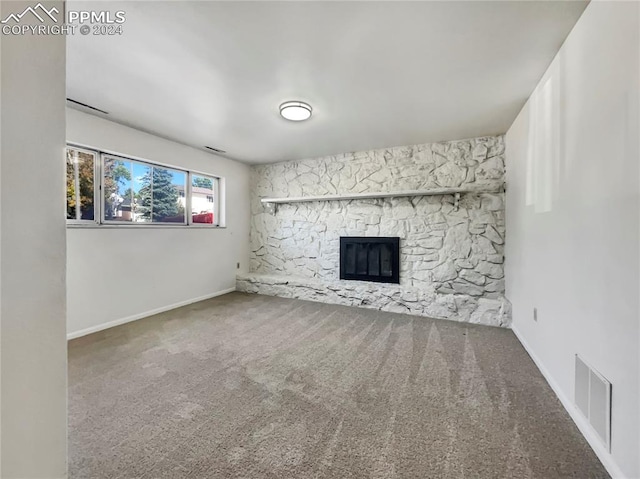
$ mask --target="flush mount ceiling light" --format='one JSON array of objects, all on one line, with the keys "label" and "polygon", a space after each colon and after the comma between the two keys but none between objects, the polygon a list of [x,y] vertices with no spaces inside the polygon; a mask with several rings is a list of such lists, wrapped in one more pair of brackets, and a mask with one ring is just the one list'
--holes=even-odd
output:
[{"label": "flush mount ceiling light", "polygon": [[281,116],[286,119],[292,121],[302,121],[306,120],[310,118],[312,114],[312,108],[309,104],[299,101],[288,101],[281,104],[279,108]]}]

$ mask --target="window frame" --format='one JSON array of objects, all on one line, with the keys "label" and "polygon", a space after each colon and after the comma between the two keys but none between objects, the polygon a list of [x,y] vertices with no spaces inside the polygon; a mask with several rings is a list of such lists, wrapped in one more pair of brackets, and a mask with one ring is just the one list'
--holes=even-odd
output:
[{"label": "window frame", "polygon": [[[76,218],[72,219],[66,218],[66,221],[68,225],[94,225],[99,224],[99,215],[97,214],[99,210],[97,206],[100,199],[101,182],[97,181],[99,173],[98,162],[99,164],[100,153],[95,150],[73,144],[66,144],[65,149],[65,164],[66,160],[67,150],[70,149],[93,155],[93,172],[94,176],[93,181],[93,200],[94,217],[92,220],[88,219],[78,219],[78,213],[81,212],[81,205],[79,201],[79,191],[80,193],[78,170],[77,165],[74,169],[74,179],[76,194]],[[65,202],[65,217],[66,217],[66,200]]]},{"label": "window frame", "polygon": [[[188,220],[189,226],[198,228],[223,227],[225,226],[221,226],[220,207],[221,197],[221,190],[222,178],[210,174],[202,173],[195,171],[189,171],[187,188],[188,190],[187,204]],[[204,223],[193,223],[192,202],[193,175],[208,178],[213,180],[213,201],[214,209],[213,213],[214,217],[214,221],[212,224]]]},{"label": "window frame", "polygon": [[175,171],[185,175],[185,188],[188,188],[189,171],[182,169],[134,159],[132,158],[102,152],[100,164],[102,170],[100,178],[101,204],[101,224],[125,226],[130,225],[138,225],[146,227],[155,225],[177,227],[184,226],[188,226],[188,210],[185,197],[185,217],[183,222],[167,222],[157,221],[143,222],[125,221],[109,220],[105,218],[106,209],[104,206],[104,177],[105,162],[109,159],[113,159],[119,161],[124,161],[143,165],[151,169],[152,179],[153,177],[153,169],[157,168]]},{"label": "window frame", "polygon": [[[67,227],[128,228],[213,228],[222,229],[226,228],[223,217],[224,191],[225,178],[218,175],[152,161],[134,156],[122,154],[68,142],[65,146],[65,163],[66,161],[66,149],[73,149],[92,154],[94,159],[94,220],[66,219]],[[156,167],[171,170],[185,174],[186,181],[185,200],[185,221],[180,223],[170,222],[141,222],[109,220],[105,219],[104,196],[104,162],[108,158],[137,163],[152,168]],[[214,223],[193,223],[192,212],[192,175],[213,179],[214,213]],[[66,216],[66,201],[65,203],[65,218]]]}]

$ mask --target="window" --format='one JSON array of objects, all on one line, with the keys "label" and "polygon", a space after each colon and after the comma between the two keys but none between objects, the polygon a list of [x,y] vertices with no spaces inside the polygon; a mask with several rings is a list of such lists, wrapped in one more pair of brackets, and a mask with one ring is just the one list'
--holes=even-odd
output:
[{"label": "window", "polygon": [[88,220],[90,221],[94,220],[95,214],[94,206],[95,200],[95,190],[94,186],[96,159],[96,153],[78,148],[68,148],[66,156],[66,183],[67,205],[67,220],[76,221]]},{"label": "window", "polygon": [[149,177],[152,168],[141,163],[131,161],[116,157],[103,156],[103,220],[107,222],[146,222],[139,204],[142,179]]},{"label": "window", "polygon": [[213,177],[192,174],[191,195],[192,224],[217,224],[218,218],[216,211],[217,203],[213,200],[218,189],[218,179]]},{"label": "window", "polygon": [[212,226],[218,226],[219,178],[123,157],[69,146],[67,150],[67,219],[69,223],[132,224],[160,224],[181,225],[202,224]]},{"label": "window", "polygon": [[186,224],[186,216],[185,203],[180,200],[180,192],[185,192],[187,172],[147,164],[118,157],[104,155],[103,167],[104,209],[104,222],[160,223],[173,223]]}]

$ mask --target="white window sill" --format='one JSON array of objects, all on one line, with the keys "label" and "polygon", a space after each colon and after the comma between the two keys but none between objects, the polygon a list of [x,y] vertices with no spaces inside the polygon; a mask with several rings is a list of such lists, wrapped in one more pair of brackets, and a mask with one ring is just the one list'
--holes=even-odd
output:
[{"label": "white window sill", "polygon": [[66,225],[68,229],[201,229],[205,230],[226,229],[226,226],[210,225],[195,225],[197,224],[190,225],[152,224],[100,224],[91,222],[87,222],[87,224],[79,223],[67,223]]}]

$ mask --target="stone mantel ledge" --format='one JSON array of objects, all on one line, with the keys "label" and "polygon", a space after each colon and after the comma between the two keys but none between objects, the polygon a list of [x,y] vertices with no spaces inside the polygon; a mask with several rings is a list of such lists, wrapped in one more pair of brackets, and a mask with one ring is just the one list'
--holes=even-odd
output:
[{"label": "stone mantel ledge", "polygon": [[331,281],[298,277],[250,273],[237,275],[236,286],[237,291],[352,306],[362,307],[384,311],[409,314],[426,317],[509,328],[511,324],[511,305],[505,297],[491,298],[480,298],[462,294],[446,294],[438,293],[432,288],[419,288],[394,284],[339,280]]}]

